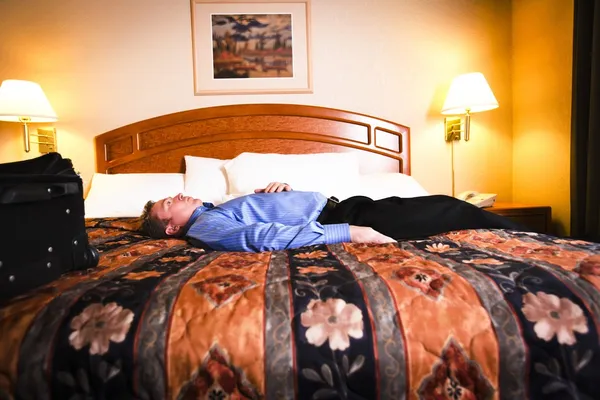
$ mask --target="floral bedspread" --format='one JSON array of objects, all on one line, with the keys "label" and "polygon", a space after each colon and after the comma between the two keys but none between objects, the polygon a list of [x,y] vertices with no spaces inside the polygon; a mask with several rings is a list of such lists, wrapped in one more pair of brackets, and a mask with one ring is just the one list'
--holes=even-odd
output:
[{"label": "floral bedspread", "polygon": [[600,244],[521,232],[474,230],[453,232],[422,240],[383,245],[322,245],[281,252],[249,253],[205,252],[178,240],[152,240],[131,230],[131,220],[87,220],[89,238],[102,254],[98,268],[73,273],[0,307],[0,399],[281,399],[596,399],[600,398]]}]

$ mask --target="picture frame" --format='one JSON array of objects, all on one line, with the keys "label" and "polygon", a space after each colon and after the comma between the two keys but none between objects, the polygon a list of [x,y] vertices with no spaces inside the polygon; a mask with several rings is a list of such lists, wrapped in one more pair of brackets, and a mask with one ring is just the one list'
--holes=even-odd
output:
[{"label": "picture frame", "polygon": [[191,0],[192,41],[193,53],[194,87],[194,95],[270,94],[285,93],[312,93],[312,68],[310,54],[310,0],[279,0],[275,1],[261,0]]}]

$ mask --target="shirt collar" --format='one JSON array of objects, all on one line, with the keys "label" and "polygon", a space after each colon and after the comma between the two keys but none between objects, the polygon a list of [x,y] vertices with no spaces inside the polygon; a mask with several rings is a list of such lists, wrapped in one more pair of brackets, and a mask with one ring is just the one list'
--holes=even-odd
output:
[{"label": "shirt collar", "polygon": [[214,208],[214,204],[209,202],[203,202],[202,205],[197,207],[192,214],[190,218],[186,224],[183,231],[187,232],[191,226],[201,214],[213,208]]}]

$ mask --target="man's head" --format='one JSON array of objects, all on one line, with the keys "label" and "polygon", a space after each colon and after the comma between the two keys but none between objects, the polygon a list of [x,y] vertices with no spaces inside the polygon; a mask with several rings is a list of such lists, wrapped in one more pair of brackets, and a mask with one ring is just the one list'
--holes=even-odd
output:
[{"label": "man's head", "polygon": [[152,237],[157,238],[178,237],[184,234],[184,228],[196,208],[202,205],[202,201],[188,196],[183,196],[181,193],[173,197],[167,197],[156,202],[150,201],[146,203],[144,210],[141,216],[142,221],[141,230]]}]

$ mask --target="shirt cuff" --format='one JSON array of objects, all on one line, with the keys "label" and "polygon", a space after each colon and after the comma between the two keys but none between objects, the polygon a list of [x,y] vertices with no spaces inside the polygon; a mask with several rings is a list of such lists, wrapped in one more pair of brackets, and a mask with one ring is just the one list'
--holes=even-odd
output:
[{"label": "shirt cuff", "polygon": [[324,229],[324,234],[325,244],[334,244],[347,242],[351,242],[349,224],[345,223],[340,224],[327,224],[323,225]]}]

